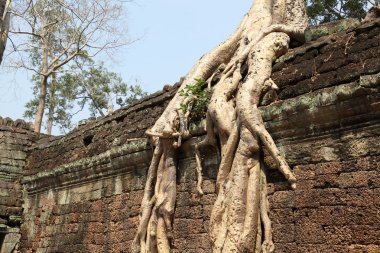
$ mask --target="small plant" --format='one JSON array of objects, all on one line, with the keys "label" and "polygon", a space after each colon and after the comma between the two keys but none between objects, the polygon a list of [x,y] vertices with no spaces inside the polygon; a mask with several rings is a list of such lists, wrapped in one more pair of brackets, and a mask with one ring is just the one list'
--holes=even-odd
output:
[{"label": "small plant", "polygon": [[179,92],[180,96],[188,98],[186,103],[181,103],[180,107],[183,113],[190,113],[190,118],[194,119],[195,118],[204,118],[207,110],[207,106],[209,102],[210,92],[209,90],[204,88],[208,84],[203,80],[199,79],[195,79],[195,84],[187,84],[184,89]]}]

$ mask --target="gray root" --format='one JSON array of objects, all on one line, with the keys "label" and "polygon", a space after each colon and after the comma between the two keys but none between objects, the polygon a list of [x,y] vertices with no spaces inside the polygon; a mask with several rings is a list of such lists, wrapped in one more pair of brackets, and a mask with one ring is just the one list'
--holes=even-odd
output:
[{"label": "gray root", "polygon": [[[275,161],[279,170],[289,182],[292,188],[296,188],[296,178],[265,127],[258,108],[259,102],[264,92],[270,89],[278,89],[277,85],[270,79],[273,61],[287,51],[290,38],[302,41],[307,22],[303,0],[255,0],[251,8],[234,34],[225,42],[201,58],[194,66],[184,80],[179,91],[195,79],[207,80],[212,93],[206,116],[206,138],[195,146],[198,179],[197,190],[202,195],[202,177],[201,148],[207,145],[218,146],[221,156],[221,160],[216,184],[218,195],[211,214],[209,232],[214,252],[243,252],[268,253],[274,251],[267,193],[267,180],[263,165],[260,160],[262,143]],[[176,162],[175,149],[181,146],[182,140],[188,137],[188,114],[184,114],[180,109],[181,104],[192,105],[191,98],[181,96],[177,93],[171,101],[164,112],[147,134],[159,139],[149,171],[141,209],[140,224],[134,242],[134,252],[170,252],[172,233],[172,218],[175,206],[176,184]],[[218,83],[211,87],[211,83],[215,76],[219,77]],[[248,72],[243,78],[243,66],[248,68]]]}]

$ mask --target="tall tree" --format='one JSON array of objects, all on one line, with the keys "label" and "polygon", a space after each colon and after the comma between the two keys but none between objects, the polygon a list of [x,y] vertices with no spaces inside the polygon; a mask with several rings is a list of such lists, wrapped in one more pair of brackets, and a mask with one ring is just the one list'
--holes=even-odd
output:
[{"label": "tall tree", "polygon": [[14,18],[14,21],[9,34],[12,35],[12,51],[17,53],[17,59],[9,65],[19,68],[21,67],[34,72],[40,77],[39,88],[38,106],[35,117],[34,130],[40,133],[45,108],[48,86],[48,80],[52,75],[74,59],[81,56],[94,56],[105,50],[111,50],[126,44],[124,27],[120,19],[122,15],[123,7],[122,1],[114,0],[98,0],[94,1],[82,0],[15,0],[11,12]]},{"label": "tall tree", "polygon": [[309,19],[310,24],[316,25],[316,24],[328,22],[346,18],[356,18],[363,19],[366,15],[367,11],[374,6],[379,5],[379,0],[306,0],[307,12]]},{"label": "tall tree", "polygon": [[[262,143],[274,159],[278,168],[288,181],[293,189],[296,187],[296,178],[265,127],[258,106],[261,97],[267,90],[277,88],[270,77],[274,60],[287,51],[290,39],[303,40],[307,21],[304,0],[255,0],[251,8],[234,34],[223,43],[205,55],[197,62],[186,76],[177,93],[170,102],[161,116],[146,133],[152,137],[155,147],[148,173],[141,207],[140,222],[134,241],[134,252],[171,252],[172,224],[176,194],[176,149],[181,146],[182,140],[190,137],[187,124],[190,111],[195,99],[201,97],[189,92],[198,90],[189,87],[203,82],[198,81],[194,85],[194,79],[206,81],[212,92],[206,115],[207,135],[205,140],[197,144],[196,151],[200,146],[213,145],[220,149],[221,158],[216,185],[219,192],[212,211],[209,226],[213,252],[248,252],[265,253],[275,251],[272,239],[271,222],[268,215],[268,206],[265,169],[261,160],[261,145]],[[197,156],[198,171],[201,172],[200,156]]]}]

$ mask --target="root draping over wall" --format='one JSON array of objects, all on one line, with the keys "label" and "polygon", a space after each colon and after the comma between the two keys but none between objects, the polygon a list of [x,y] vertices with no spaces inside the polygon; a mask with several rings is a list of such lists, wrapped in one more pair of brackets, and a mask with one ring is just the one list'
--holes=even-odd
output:
[{"label": "root draping over wall", "polygon": [[[201,162],[199,154],[199,148],[206,145],[213,145],[219,149],[221,158],[217,180],[218,195],[211,214],[209,232],[214,252],[274,252],[271,231],[271,222],[268,216],[268,205],[266,185],[266,172],[261,159],[262,155],[261,144],[263,144],[273,158],[278,168],[294,189],[296,185],[296,178],[265,128],[258,106],[264,92],[277,88],[276,84],[270,79],[273,61],[286,52],[291,39],[302,40],[307,21],[303,1],[269,0],[256,0],[236,31],[223,43],[202,57],[194,66],[185,78],[179,91],[196,79],[206,80],[212,93],[207,112],[207,137],[194,147],[197,155],[198,173],[201,173]],[[180,107],[185,104],[190,106],[192,97],[183,97],[178,91],[161,116],[147,133],[153,140],[155,148],[148,175],[141,207],[140,222],[134,241],[134,252],[171,252],[172,222],[176,199],[176,150],[181,144],[182,140],[190,136],[187,128],[188,116]],[[198,189],[201,195],[200,183]]]}]

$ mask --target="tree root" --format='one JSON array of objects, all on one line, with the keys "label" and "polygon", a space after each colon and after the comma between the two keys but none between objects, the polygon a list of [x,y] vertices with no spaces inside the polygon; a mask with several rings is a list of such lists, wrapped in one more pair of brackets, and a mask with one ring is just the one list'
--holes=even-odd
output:
[{"label": "tree root", "polygon": [[157,170],[161,157],[162,153],[162,149],[161,145],[157,145],[154,150],[153,157],[148,171],[147,180],[144,191],[144,194],[141,206],[140,223],[135,237],[133,243],[133,252],[137,253],[140,252],[140,248],[145,250],[145,245],[147,229],[148,223],[151,215],[152,209],[156,199],[154,196],[154,181],[157,176]]},{"label": "tree root", "polygon": [[272,234],[271,221],[268,214],[269,212],[269,204],[267,194],[267,177],[265,169],[263,164],[261,162],[261,182],[260,209],[261,219],[264,228],[265,234],[264,238],[265,238],[264,242],[262,244],[262,252],[265,253],[270,253],[274,252],[274,244],[272,240]]},{"label": "tree root", "polygon": [[[278,89],[277,85],[270,79],[273,61],[286,52],[291,37],[302,41],[307,18],[306,19],[303,0],[255,0],[250,10],[234,34],[225,42],[199,60],[185,78],[179,91],[195,79],[207,80],[209,88],[213,90],[206,116],[206,138],[194,146],[197,166],[197,190],[202,195],[202,169],[200,149],[207,145],[218,146],[221,156],[216,185],[218,195],[211,214],[209,232],[214,252],[241,252],[270,253],[274,251],[271,223],[268,213],[267,186],[266,173],[260,160],[262,143],[274,159],[280,171],[290,183],[292,188],[296,188],[296,178],[268,132],[257,107],[264,92],[271,89]],[[192,105],[192,98],[184,98],[177,93],[167,107],[162,115],[147,134],[159,139],[148,174],[141,211],[139,228],[134,241],[134,252],[170,252],[172,235],[172,218],[175,206],[176,184],[176,160],[175,149],[181,146],[183,139],[188,137],[188,115],[180,110],[180,104]],[[211,88],[211,84],[217,73],[220,80]],[[242,70],[248,67],[248,73],[243,77]]]},{"label": "tree root", "polygon": [[140,221],[139,227],[133,242],[133,252],[170,252],[170,244],[172,227],[171,224],[175,206],[176,186],[176,166],[174,140],[170,139],[160,139],[155,149],[151,165],[149,170],[141,208]]}]

